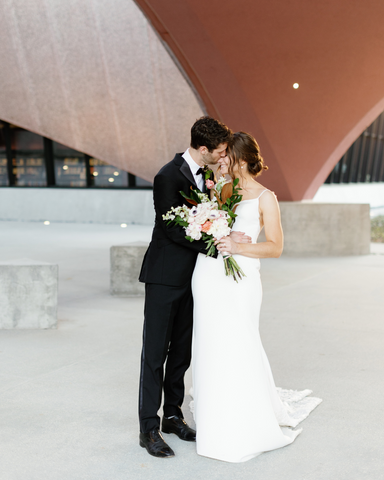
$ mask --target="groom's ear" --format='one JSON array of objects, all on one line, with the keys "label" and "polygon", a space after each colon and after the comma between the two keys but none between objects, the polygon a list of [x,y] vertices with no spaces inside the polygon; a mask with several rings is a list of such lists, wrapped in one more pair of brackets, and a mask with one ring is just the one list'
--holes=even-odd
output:
[{"label": "groom's ear", "polygon": [[208,148],[205,146],[201,146],[200,145],[199,150],[202,155],[206,155],[208,151]]}]

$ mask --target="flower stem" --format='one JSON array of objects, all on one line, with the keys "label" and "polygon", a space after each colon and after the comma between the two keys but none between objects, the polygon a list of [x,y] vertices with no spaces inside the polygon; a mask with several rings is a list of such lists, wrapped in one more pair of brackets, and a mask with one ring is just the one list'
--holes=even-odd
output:
[{"label": "flower stem", "polygon": [[224,259],[224,263],[226,276],[232,276],[234,280],[238,283],[238,277],[241,281],[242,278],[246,276],[236,261],[232,256],[231,256]]}]

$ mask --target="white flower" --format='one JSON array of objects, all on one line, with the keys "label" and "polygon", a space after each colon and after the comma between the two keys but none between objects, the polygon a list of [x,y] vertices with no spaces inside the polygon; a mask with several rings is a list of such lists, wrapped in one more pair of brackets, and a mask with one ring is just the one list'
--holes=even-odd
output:
[{"label": "white flower", "polygon": [[194,216],[194,219],[196,223],[201,224],[205,223],[205,222],[208,218],[209,213],[211,209],[211,207],[210,203],[204,203],[202,204],[198,204],[196,207],[196,212]]},{"label": "white flower", "polygon": [[209,217],[207,217],[211,220],[214,220],[220,218],[220,216],[221,216],[219,211],[215,209],[214,209],[209,213]]},{"label": "white flower", "polygon": [[175,216],[175,215],[170,212],[172,211],[167,212],[167,214],[163,215],[162,216],[163,220],[174,220]]},{"label": "white flower", "polygon": [[228,181],[225,176],[222,176],[215,185],[214,189],[219,193],[220,193],[224,185],[224,184],[229,183],[229,179]]},{"label": "white flower", "polygon": [[190,215],[195,216],[197,214],[198,210],[197,206],[193,206],[190,210]]},{"label": "white flower", "polygon": [[201,225],[200,225],[196,223],[192,223],[194,224],[190,224],[186,229],[186,233],[188,237],[189,236],[194,240],[200,240],[201,238]]},{"label": "white flower", "polygon": [[229,235],[229,234],[231,230],[226,219],[224,218],[221,218],[214,220],[212,225],[208,233],[212,235],[219,240],[223,237]]},{"label": "white flower", "polygon": [[209,203],[210,201],[209,196],[207,194],[203,193],[198,193],[197,191],[197,194],[202,203]]}]

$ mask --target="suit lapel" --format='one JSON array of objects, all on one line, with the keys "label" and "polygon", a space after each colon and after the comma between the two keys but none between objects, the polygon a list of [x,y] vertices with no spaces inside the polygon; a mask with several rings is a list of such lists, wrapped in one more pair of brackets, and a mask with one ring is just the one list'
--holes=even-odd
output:
[{"label": "suit lapel", "polygon": [[197,186],[193,175],[186,161],[183,158],[183,162],[180,168],[180,172],[197,188]]}]

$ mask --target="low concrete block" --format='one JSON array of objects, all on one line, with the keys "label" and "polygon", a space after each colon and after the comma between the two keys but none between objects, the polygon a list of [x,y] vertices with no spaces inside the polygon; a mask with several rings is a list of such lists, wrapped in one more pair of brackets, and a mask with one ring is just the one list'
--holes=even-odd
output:
[{"label": "low concrete block", "polygon": [[[370,209],[369,204],[326,204],[307,202],[279,202],[285,241],[283,255],[288,256],[332,256],[365,255],[370,254]],[[143,258],[148,246],[144,241],[130,244],[110,247],[110,291],[111,295],[130,296],[139,296],[145,293],[144,285],[138,281],[140,271]],[[259,238],[259,242],[265,241],[264,229]]]},{"label": "low concrete block", "polygon": [[137,242],[116,246],[112,246],[110,250],[110,292],[112,295],[127,296],[139,296],[144,295],[145,291],[144,284],[140,283],[138,279],[144,255],[148,247],[148,244],[144,242]]},{"label": "low concrete block", "polygon": [[0,329],[39,329],[55,328],[57,324],[58,269],[58,265],[35,261],[28,259],[22,259],[14,261],[0,262]]},{"label": "low concrete block", "polygon": [[[280,202],[281,216],[284,235],[284,250],[283,255],[294,256],[332,256],[365,255],[370,253],[370,204],[339,204],[307,202]],[[264,241],[265,237],[261,235],[258,241]]]}]

